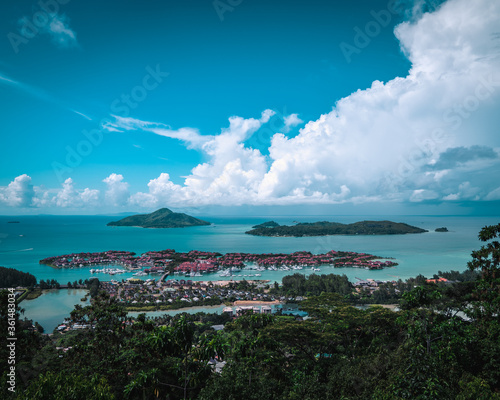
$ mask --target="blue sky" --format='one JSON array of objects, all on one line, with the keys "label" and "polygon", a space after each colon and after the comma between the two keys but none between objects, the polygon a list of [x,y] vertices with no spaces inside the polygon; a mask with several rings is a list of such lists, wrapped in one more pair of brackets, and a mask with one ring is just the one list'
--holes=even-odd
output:
[{"label": "blue sky", "polygon": [[0,214],[54,213],[78,214],[152,210],[164,206],[181,209],[216,210],[240,209],[303,211],[368,213],[389,210],[405,213],[471,213],[496,210],[500,197],[498,133],[500,6],[485,0],[469,4],[463,0],[435,1],[251,1],[241,0],[199,1],[87,1],[55,0],[37,2],[24,0],[2,5],[0,41],[0,68],[1,124]]}]

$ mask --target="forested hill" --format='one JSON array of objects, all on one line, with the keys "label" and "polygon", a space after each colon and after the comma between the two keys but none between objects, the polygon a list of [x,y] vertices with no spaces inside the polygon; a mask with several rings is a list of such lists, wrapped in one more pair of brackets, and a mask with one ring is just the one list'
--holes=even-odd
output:
[{"label": "forested hill", "polygon": [[20,286],[27,287],[31,286],[36,285],[37,282],[36,277],[29,273],[23,272],[10,268],[0,267],[0,288],[10,288]]},{"label": "forested hill", "polygon": [[300,223],[290,226],[285,225],[272,227],[261,226],[246,232],[247,234],[259,236],[292,236],[296,237],[307,236],[346,235],[389,235],[400,234],[421,233],[428,232],[426,230],[403,223],[399,223],[390,221],[363,221],[350,224],[344,224],[336,222],[321,221],[312,223]]},{"label": "forested hill", "polygon": [[149,214],[142,214],[129,216],[117,221],[113,221],[106,224],[109,226],[131,226],[147,228],[174,228],[194,226],[210,225],[210,223],[183,213],[175,213],[167,208],[163,208]]}]

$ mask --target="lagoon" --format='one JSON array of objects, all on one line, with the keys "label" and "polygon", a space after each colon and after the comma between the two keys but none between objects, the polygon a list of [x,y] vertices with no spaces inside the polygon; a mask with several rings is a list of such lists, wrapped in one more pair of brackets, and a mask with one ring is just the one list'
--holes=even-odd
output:
[{"label": "lagoon", "polygon": [[[83,302],[81,300],[89,291],[82,289],[52,289],[44,291],[42,295],[35,299],[22,301],[19,306],[26,311],[20,316],[37,322],[44,328],[45,333],[50,333],[68,317],[76,304],[83,306],[90,305],[90,300]],[[212,306],[188,307],[176,310],[137,312],[128,312],[128,316],[135,317],[142,313],[151,318],[162,316],[166,314],[172,316],[182,313],[194,314],[200,312],[221,314],[225,306],[226,305]]]},{"label": "lagoon", "polygon": [[37,321],[44,329],[46,334],[51,332],[68,317],[76,304],[84,306],[90,304],[90,300],[80,301],[88,292],[88,290],[80,289],[51,289],[45,291],[42,295],[35,299],[31,300],[25,300],[20,303],[20,307],[26,311],[20,317]]}]

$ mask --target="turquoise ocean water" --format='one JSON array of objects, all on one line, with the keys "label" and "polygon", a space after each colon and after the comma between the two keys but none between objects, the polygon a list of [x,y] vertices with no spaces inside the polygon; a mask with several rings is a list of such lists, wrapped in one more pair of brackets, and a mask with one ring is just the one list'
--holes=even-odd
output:
[{"label": "turquoise ocean water", "polygon": [[[355,278],[404,279],[420,274],[431,276],[439,270],[464,270],[472,250],[479,248],[481,244],[476,236],[483,226],[500,223],[500,217],[372,216],[357,216],[281,217],[273,219],[282,224],[289,224],[293,222],[325,220],[348,223],[363,220],[380,220],[384,219],[411,224],[429,230],[428,233],[409,235],[371,236],[335,236],[291,238],[257,237],[244,234],[252,225],[266,221],[270,217],[254,218],[205,217],[214,225],[175,229],[148,229],[129,227],[108,227],[105,223],[118,218],[102,216],[37,216],[9,217],[1,216],[0,221],[0,266],[10,267],[32,273],[38,280],[55,278],[62,284],[96,276],[103,280],[111,279],[110,275],[91,275],[88,268],[59,270],[37,263],[45,257],[85,251],[127,250],[139,253],[151,250],[173,249],[179,251],[199,250],[225,252],[247,252],[256,253],[283,252],[287,253],[303,250],[319,253],[335,250],[365,252],[384,257],[393,257],[400,265],[396,267],[377,271],[348,268],[322,268],[321,273],[335,272],[345,274],[354,282]],[[261,279],[281,280],[282,276],[291,272],[270,271],[262,273]],[[445,226],[451,231],[447,233],[435,233],[434,228]],[[220,279],[216,273],[199,279]],[[128,278],[130,274],[115,275],[117,279]],[[18,221],[21,223],[8,223],[8,221]]]},{"label": "turquoise ocean water", "polygon": [[[429,230],[429,233],[410,235],[375,236],[339,236],[292,238],[256,237],[244,234],[251,226],[272,219],[268,217],[253,218],[205,217],[214,225],[177,229],[147,229],[128,227],[107,227],[105,223],[118,218],[102,216],[35,216],[11,217],[0,216],[0,266],[10,267],[33,274],[40,280],[55,279],[62,284],[96,276],[101,280],[124,279],[132,274],[110,275],[92,275],[88,268],[59,270],[37,263],[45,257],[85,251],[127,250],[139,253],[151,250],[174,249],[178,251],[201,250],[222,252],[244,252],[257,253],[282,252],[287,253],[303,250],[319,253],[335,250],[357,251],[397,259],[398,267],[375,271],[353,268],[321,267],[321,273],[331,273],[346,274],[350,280],[371,278],[385,280],[404,279],[421,274],[429,277],[441,270],[465,270],[471,251],[480,247],[482,243],[476,238],[482,226],[500,223],[500,217],[372,216],[349,216],[285,217],[271,218],[282,224],[290,224],[294,221],[305,222],[325,220],[349,223],[364,220],[388,220],[403,222]],[[35,300],[22,302],[22,307],[26,309],[25,317],[38,321],[49,333],[67,316],[75,304],[79,304],[83,293],[75,290],[65,291],[51,291]],[[254,279],[267,279],[280,282],[282,277],[296,271],[263,271],[261,277]],[[190,279],[215,280],[223,279],[216,274]],[[434,229],[445,225],[451,231],[447,233],[435,233]],[[303,269],[300,273],[311,274],[310,270]]]}]

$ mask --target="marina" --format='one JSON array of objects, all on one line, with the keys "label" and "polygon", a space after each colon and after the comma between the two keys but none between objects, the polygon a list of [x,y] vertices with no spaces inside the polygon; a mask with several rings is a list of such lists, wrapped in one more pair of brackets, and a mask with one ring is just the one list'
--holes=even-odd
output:
[{"label": "marina", "polygon": [[[0,217],[4,230],[0,243],[0,265],[12,267],[35,275],[39,281],[55,279],[62,284],[98,276],[101,281],[111,278],[128,279],[139,271],[162,275],[161,269],[148,264],[135,269],[117,263],[113,265],[87,265],[80,262],[65,268],[53,268],[38,262],[42,259],[64,254],[103,253],[111,249],[134,252],[136,257],[155,249],[175,248],[177,253],[188,253],[194,248],[207,252],[225,254],[231,253],[254,254],[256,249],[262,254],[292,254],[299,249],[315,254],[324,254],[332,249],[350,250],[357,253],[376,254],[398,263],[396,267],[373,270],[352,267],[314,266],[286,265],[269,265],[262,271],[255,262],[249,261],[244,271],[227,273],[226,268],[212,272],[200,272],[202,276],[188,276],[193,280],[264,279],[279,283],[284,276],[297,272],[308,275],[312,273],[331,273],[344,274],[354,283],[356,276],[364,279],[373,278],[382,280],[405,279],[420,274],[431,276],[441,270],[464,270],[470,258],[470,251],[481,246],[476,234],[483,226],[496,223],[497,217],[458,217],[386,216],[387,219],[399,220],[428,229],[428,233],[416,235],[376,236],[339,236],[294,238],[290,237],[274,238],[245,235],[245,231],[263,219],[258,217],[238,218],[212,218],[217,225],[174,230],[146,229],[126,227],[117,228],[105,226],[110,217],[102,216],[83,217],[65,216],[22,216],[19,224],[6,224],[10,217]],[[90,269],[101,270],[111,268],[126,270],[113,276],[101,273],[91,273]],[[434,228],[447,225],[449,233],[435,233]],[[351,217],[316,217],[349,222]],[[275,217],[282,224],[290,223],[292,219],[285,217]],[[262,274],[258,276],[237,277],[241,275]],[[187,276],[178,271],[174,276]],[[318,268],[322,271],[313,271],[310,267]],[[308,220],[304,216],[300,221]]]}]

